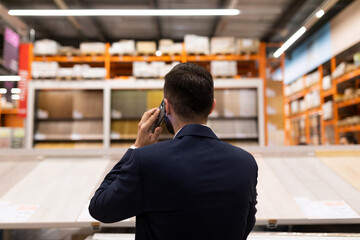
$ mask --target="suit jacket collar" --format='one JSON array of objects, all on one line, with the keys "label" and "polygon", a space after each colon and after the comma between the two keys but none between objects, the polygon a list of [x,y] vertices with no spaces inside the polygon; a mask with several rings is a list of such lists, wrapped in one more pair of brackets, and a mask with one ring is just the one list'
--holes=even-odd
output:
[{"label": "suit jacket collar", "polygon": [[202,137],[213,138],[219,140],[217,136],[215,134],[209,127],[199,124],[189,124],[185,126],[177,133],[176,138],[181,138],[184,136],[198,136]]}]

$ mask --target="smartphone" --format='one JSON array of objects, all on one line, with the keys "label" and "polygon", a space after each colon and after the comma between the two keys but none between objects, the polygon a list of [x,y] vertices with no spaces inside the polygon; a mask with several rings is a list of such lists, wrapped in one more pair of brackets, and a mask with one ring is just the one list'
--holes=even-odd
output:
[{"label": "smartphone", "polygon": [[167,117],[166,114],[165,100],[163,99],[159,107],[160,112],[157,119],[156,120],[151,127],[151,132],[154,133],[155,129],[160,126],[163,121],[165,120],[165,123],[167,128],[169,132],[169,133],[174,134],[174,131],[170,121]]},{"label": "smartphone", "polygon": [[165,103],[164,99],[163,99],[159,107],[160,112],[157,119],[156,120],[151,127],[151,132],[154,133],[155,129],[160,126],[165,117],[166,113],[165,107]]}]

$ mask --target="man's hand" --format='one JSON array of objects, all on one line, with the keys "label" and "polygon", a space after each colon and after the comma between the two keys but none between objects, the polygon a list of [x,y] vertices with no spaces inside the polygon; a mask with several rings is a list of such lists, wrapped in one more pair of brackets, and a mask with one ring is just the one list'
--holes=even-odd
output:
[{"label": "man's hand", "polygon": [[138,125],[138,131],[136,141],[134,145],[136,147],[141,147],[155,143],[156,143],[159,137],[162,130],[162,128],[161,127],[157,127],[154,132],[153,134],[150,129],[152,125],[156,120],[160,112],[159,108],[154,108],[144,113]]}]

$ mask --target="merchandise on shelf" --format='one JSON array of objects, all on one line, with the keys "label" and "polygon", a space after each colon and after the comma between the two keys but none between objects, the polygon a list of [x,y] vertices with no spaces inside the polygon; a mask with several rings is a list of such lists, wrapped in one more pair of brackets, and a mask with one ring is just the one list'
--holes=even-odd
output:
[{"label": "merchandise on shelf", "polygon": [[320,98],[320,91],[318,90],[311,92],[305,95],[304,100],[305,98],[305,108],[306,110],[311,109],[317,107],[319,107],[321,103]]},{"label": "merchandise on shelf", "polygon": [[56,78],[57,76],[59,65],[57,62],[38,62],[34,61],[33,63],[32,61],[32,71],[31,71],[33,80],[34,79],[43,78]]},{"label": "merchandise on shelf", "polygon": [[307,110],[308,109],[307,104],[307,103],[306,99],[301,99],[303,100],[299,100],[299,112],[303,112]]},{"label": "merchandise on shelf", "polygon": [[174,43],[172,40],[168,39],[161,39],[159,42],[159,49],[163,55],[181,55],[182,53],[183,47],[182,43]]},{"label": "merchandise on shelf", "polygon": [[211,48],[211,54],[234,54],[235,52],[235,38],[233,37],[212,37],[211,40],[210,44]]},{"label": "merchandise on shelf", "polygon": [[0,148],[23,148],[24,146],[24,138],[25,132],[23,128],[14,128],[0,127]]},{"label": "merchandise on shelf", "polygon": [[252,89],[242,89],[240,90],[215,90],[215,98],[217,102],[214,110],[210,117],[225,117],[229,118],[236,117],[258,117],[257,110],[257,91]]},{"label": "merchandise on shelf", "polygon": [[86,71],[85,72],[84,70],[82,75],[84,79],[104,79],[106,76],[107,72],[105,68],[99,67],[93,67],[86,69]]},{"label": "merchandise on shelf", "polygon": [[186,52],[189,54],[202,54],[206,55],[209,54],[209,38],[207,37],[194,35],[188,34],[186,36],[185,34],[184,40]]},{"label": "merchandise on shelf", "polygon": [[80,43],[80,53],[84,55],[88,55],[97,54],[95,55],[101,54],[105,54],[106,48],[106,44],[101,42],[82,42],[84,43]]},{"label": "merchandise on shelf", "polygon": [[134,77],[143,78],[163,78],[172,68],[178,64],[180,63],[178,62],[173,62],[169,64],[159,61],[161,62],[149,62],[151,63],[143,62],[134,62],[133,65],[133,75]]},{"label": "merchandise on shelf", "polygon": [[334,79],[342,76],[343,75],[356,69],[355,65],[350,63],[345,62],[341,62],[336,68],[332,74],[332,78]]},{"label": "merchandise on shelf", "polygon": [[320,76],[320,75],[319,71],[315,71],[317,72],[314,72],[305,76],[304,81],[305,79],[305,87],[309,87],[319,82]]},{"label": "merchandise on shelf", "polygon": [[305,88],[304,84],[304,80],[302,76],[301,78],[299,78],[293,82],[286,86],[285,91],[285,95],[288,96],[289,96],[302,90]]},{"label": "merchandise on shelf", "polygon": [[35,60],[32,64],[32,75],[33,79],[44,78],[52,78],[69,79],[73,78],[78,79],[84,78],[82,79],[104,79],[106,76],[106,69],[101,67],[93,68],[86,64],[76,64],[71,68],[61,68],[57,62],[35,62]]},{"label": "merchandise on shelf", "polygon": [[62,55],[71,56],[76,55],[80,55],[80,50],[75,48],[71,46],[61,46],[59,49],[58,54]]},{"label": "merchandise on shelf", "polygon": [[327,90],[331,89],[332,85],[332,82],[331,77],[332,76],[328,75],[324,77],[323,76],[322,86],[323,90]]},{"label": "merchandise on shelf", "polygon": [[39,40],[35,41],[33,50],[33,54],[36,55],[57,55],[59,51],[60,47],[60,44],[55,41],[47,39],[42,39],[44,40]]},{"label": "merchandise on shelf", "polygon": [[245,38],[241,39],[238,39],[236,40],[235,51],[236,54],[242,54],[246,53],[247,54],[251,53],[253,54],[257,54],[259,53],[260,45],[260,40],[258,39],[252,39]]},{"label": "merchandise on shelf", "polygon": [[236,76],[237,74],[237,62],[235,61],[211,61],[210,65],[211,73],[214,77],[221,77]]},{"label": "merchandise on shelf", "polygon": [[360,124],[360,116],[349,116],[351,117],[347,117],[341,120],[338,120],[337,125],[337,126],[341,127],[346,126],[356,125]]},{"label": "merchandise on shelf", "polygon": [[246,119],[238,120],[233,120],[225,119],[217,120],[209,119],[208,122],[208,126],[216,133],[218,137],[223,138],[233,139],[238,138],[257,138],[258,134],[256,120],[244,120]]},{"label": "merchandise on shelf", "polygon": [[346,88],[344,91],[344,95],[343,99],[344,101],[356,98],[356,92],[355,88]]},{"label": "merchandise on shelf", "polygon": [[137,54],[148,55],[154,55],[156,51],[156,42],[154,41],[139,41],[137,42],[136,43],[136,48]]},{"label": "merchandise on shelf", "polygon": [[356,52],[358,53],[355,53],[353,57],[354,63],[354,64],[357,68],[360,67],[360,52]]},{"label": "merchandise on shelf", "polygon": [[323,113],[323,119],[325,120],[329,120],[333,118],[333,101],[330,100],[330,101],[325,102],[322,107]]},{"label": "merchandise on shelf", "polygon": [[120,40],[120,41],[112,43],[111,48],[110,46],[109,53],[112,55],[135,55],[136,53],[135,44],[135,40]]},{"label": "merchandise on shelf", "polygon": [[294,114],[299,112],[300,110],[300,101],[296,100],[294,102],[293,100],[290,104],[290,110],[291,114]]}]

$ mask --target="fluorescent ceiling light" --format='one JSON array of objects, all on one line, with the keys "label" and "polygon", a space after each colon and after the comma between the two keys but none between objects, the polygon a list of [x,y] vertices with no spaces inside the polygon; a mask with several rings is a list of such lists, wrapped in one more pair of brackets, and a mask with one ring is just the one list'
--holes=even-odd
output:
[{"label": "fluorescent ceiling light", "polygon": [[21,77],[16,75],[4,76],[6,75],[0,75],[0,81],[20,81],[21,79]]},{"label": "fluorescent ceiling light", "polygon": [[215,16],[236,15],[240,14],[240,10],[236,9],[45,9],[29,9],[25,10],[15,9],[7,11],[9,15],[18,16]]},{"label": "fluorescent ceiling light", "polygon": [[317,18],[321,18],[325,13],[326,12],[322,9],[318,11],[317,11],[315,15]]},{"label": "fluorescent ceiling light", "polygon": [[274,54],[274,57],[277,58],[287,50],[292,44],[306,32],[306,27],[303,26],[286,41]]}]

